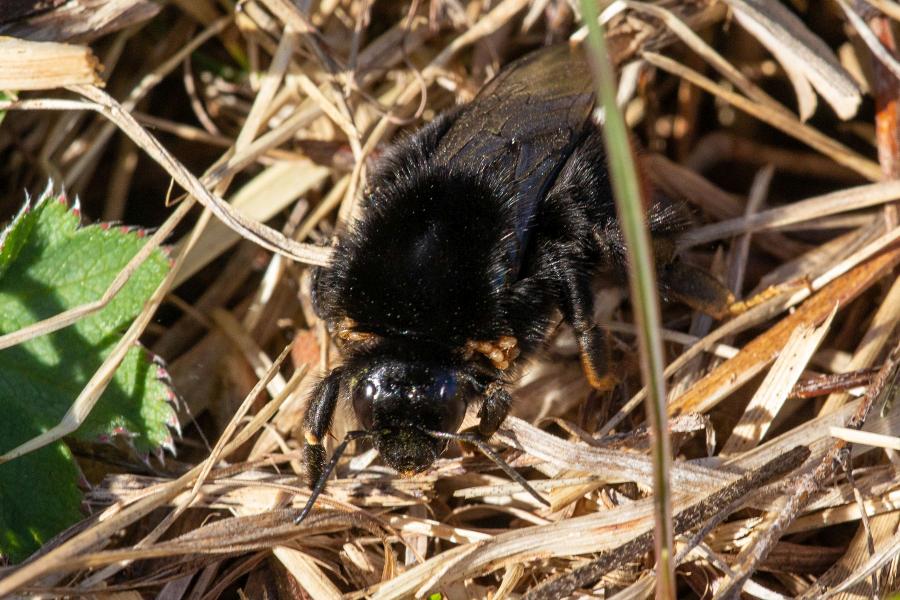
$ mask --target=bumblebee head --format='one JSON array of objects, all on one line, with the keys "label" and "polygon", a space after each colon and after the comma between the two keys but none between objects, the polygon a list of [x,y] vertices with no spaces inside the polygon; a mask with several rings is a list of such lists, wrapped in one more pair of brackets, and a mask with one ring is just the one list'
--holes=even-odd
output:
[{"label": "bumblebee head", "polygon": [[369,366],[351,381],[350,393],[355,414],[365,429],[372,432],[374,444],[388,465],[402,473],[409,474],[419,472],[429,467],[443,451],[446,442],[429,435],[427,431],[455,432],[461,424],[466,410],[469,386],[461,381],[458,372],[451,367],[412,361],[385,358]]}]

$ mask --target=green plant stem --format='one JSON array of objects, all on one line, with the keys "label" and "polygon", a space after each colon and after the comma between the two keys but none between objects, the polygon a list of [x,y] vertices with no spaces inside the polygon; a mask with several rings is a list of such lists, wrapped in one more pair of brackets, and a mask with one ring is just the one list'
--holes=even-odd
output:
[{"label": "green plant stem", "polygon": [[671,494],[669,476],[671,461],[670,443],[668,435],[661,325],[654,262],[640,185],[633,158],[628,131],[616,101],[616,82],[608,54],[595,0],[581,0],[582,14],[588,29],[587,54],[592,67],[598,96],[605,113],[604,134],[617,209],[628,252],[631,299],[637,325],[642,375],[648,391],[646,408],[653,435],[652,449],[654,469],[655,548],[657,561],[657,598],[675,599]]}]

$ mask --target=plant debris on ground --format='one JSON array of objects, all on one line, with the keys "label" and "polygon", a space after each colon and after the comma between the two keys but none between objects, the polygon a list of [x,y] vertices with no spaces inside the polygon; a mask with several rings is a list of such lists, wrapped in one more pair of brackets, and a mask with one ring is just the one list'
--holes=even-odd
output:
[{"label": "plant debris on ground", "polygon": [[[16,429],[0,443],[0,594],[182,598],[466,598],[649,597],[655,589],[653,472],[633,316],[624,288],[598,289],[597,316],[613,334],[623,382],[611,393],[595,393],[584,379],[572,330],[562,325],[514,386],[514,413],[490,442],[552,505],[545,508],[482,455],[454,446],[430,470],[407,479],[392,471],[362,442],[345,455],[310,517],[297,527],[292,521],[310,495],[304,478],[302,415],[312,385],[341,358],[309,298],[309,264],[325,264],[335,228],[357,217],[367,172],[392,141],[474,95],[505,63],[541,45],[585,39],[577,5],[557,0],[420,1],[150,0],[27,0],[0,5],[0,221],[11,232],[26,190],[36,197],[49,185],[80,201],[81,227],[113,223],[141,227],[141,240],[101,278],[87,269],[109,250],[70,238],[71,274],[101,280],[98,288],[60,300],[55,282],[42,280],[50,307],[19,320],[0,314],[0,432]],[[739,300],[734,316],[718,321],[673,304],[663,306],[669,429],[675,460],[670,471],[678,598],[883,598],[900,589],[900,461],[900,327],[900,216],[900,62],[896,38],[900,7],[890,0],[787,2],[776,0],[601,3],[608,44],[619,78],[618,97],[651,188],[690,205],[697,221],[680,241],[685,260],[715,272]],[[147,358],[139,343],[165,363],[177,401],[153,371],[147,385],[159,385],[153,435],[144,439],[111,416],[110,394],[126,394],[129,357]],[[97,358],[89,373],[48,360],[29,370],[9,358],[88,332],[92,346],[65,345],[70,360]],[[73,472],[35,488],[13,473],[52,450]],[[33,403],[10,374],[57,385],[51,409],[30,422],[21,414]],[[45,519],[24,547],[9,501],[49,495],[22,519]],[[141,304],[99,330],[95,324],[141,280]],[[0,312],[8,305],[16,261],[3,262],[18,237],[0,248]],[[347,410],[338,410],[329,447],[356,426]],[[81,494],[84,506],[56,513],[53,505]]]}]

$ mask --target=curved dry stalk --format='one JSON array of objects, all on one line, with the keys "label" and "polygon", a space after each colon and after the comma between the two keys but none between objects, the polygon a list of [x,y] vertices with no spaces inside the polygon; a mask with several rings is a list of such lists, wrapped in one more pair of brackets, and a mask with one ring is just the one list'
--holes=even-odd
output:
[{"label": "curved dry stalk", "polygon": [[[218,19],[212,23],[181,48],[171,57],[143,77],[130,91],[127,98],[122,102],[123,109],[131,113],[145,96],[191,54],[206,42],[222,32],[234,20],[230,15]],[[108,121],[93,138],[90,146],[67,171],[65,181],[66,185],[71,185],[79,179],[96,157],[105,147],[107,142],[116,131],[116,125]]]},{"label": "curved dry stalk", "polygon": [[831,138],[782,111],[774,111],[741,95],[728,90],[697,72],[665,56],[652,52],[646,52],[641,56],[654,66],[680,77],[706,91],[720,98],[744,112],[782,131],[828,156],[838,163],[852,169],[869,180],[876,181],[882,178],[881,167],[876,163],[867,159]]},{"label": "curved dry stalk", "polygon": [[71,86],[71,90],[95,102],[101,108],[100,112],[119,126],[121,130],[167,171],[175,181],[190,193],[216,217],[243,237],[271,251],[276,252],[299,262],[313,265],[326,266],[330,255],[330,249],[296,242],[284,236],[279,232],[265,225],[248,219],[219,197],[213,194],[151,135],[113,98],[98,88],[91,86]]},{"label": "curved dry stalk", "polygon": [[[155,160],[183,187],[227,226],[243,237],[269,250],[305,264],[324,266],[328,264],[331,252],[329,248],[299,243],[287,238],[277,231],[261,223],[248,219],[210,191],[176,159],[127,112],[110,96],[98,88],[90,86],[72,86],[72,90],[94,101],[76,104],[55,102],[51,103],[20,103],[16,101],[0,101],[0,110],[13,110],[22,108],[54,110],[78,108],[94,110],[110,118],[139,146]],[[280,143],[280,136],[284,135],[283,131],[268,137],[262,136],[239,158],[227,161],[209,175],[209,179],[216,181],[244,166],[249,157],[267,144]],[[310,117],[304,114],[296,114],[295,118],[304,120]]]}]

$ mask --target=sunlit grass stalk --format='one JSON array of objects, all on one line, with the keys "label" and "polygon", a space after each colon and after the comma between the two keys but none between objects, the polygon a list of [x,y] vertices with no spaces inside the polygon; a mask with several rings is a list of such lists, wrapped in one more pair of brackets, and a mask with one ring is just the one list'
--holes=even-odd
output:
[{"label": "sunlit grass stalk", "polygon": [[637,325],[643,379],[648,391],[646,408],[653,434],[652,450],[654,469],[654,504],[656,531],[655,542],[657,562],[657,598],[675,598],[674,566],[672,562],[673,542],[671,495],[669,476],[671,461],[670,443],[668,435],[661,322],[652,249],[641,194],[641,187],[635,167],[630,140],[623,116],[616,102],[616,83],[598,16],[596,0],[581,0],[582,13],[589,32],[586,50],[593,70],[596,89],[605,114],[604,134],[617,209],[628,252],[631,299]]}]

